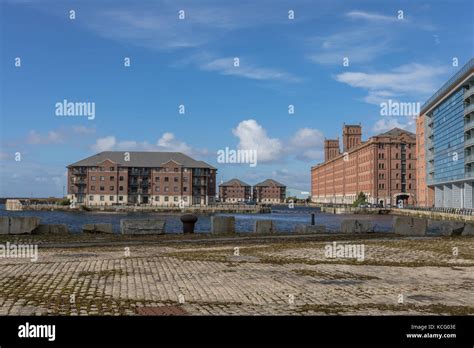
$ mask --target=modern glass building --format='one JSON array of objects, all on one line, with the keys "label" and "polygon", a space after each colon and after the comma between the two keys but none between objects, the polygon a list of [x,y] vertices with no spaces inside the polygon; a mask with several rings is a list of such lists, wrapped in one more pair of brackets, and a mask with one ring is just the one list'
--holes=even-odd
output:
[{"label": "modern glass building", "polygon": [[438,207],[467,208],[473,208],[474,194],[473,186],[474,182],[474,59],[472,59],[446,83],[422,106],[420,116],[424,118],[425,158],[418,158],[419,161],[426,161],[426,184],[430,190],[434,190],[434,201],[429,204]]}]

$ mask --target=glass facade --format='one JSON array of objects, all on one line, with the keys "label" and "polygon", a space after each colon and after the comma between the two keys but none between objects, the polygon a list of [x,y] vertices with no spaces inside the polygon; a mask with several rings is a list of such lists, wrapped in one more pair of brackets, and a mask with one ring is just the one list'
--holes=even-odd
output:
[{"label": "glass facade", "polygon": [[464,179],[464,119],[463,114],[464,110],[463,103],[463,89],[460,88],[433,110],[432,115],[433,124],[432,127],[432,136],[434,167],[434,176],[429,184],[437,184]]}]

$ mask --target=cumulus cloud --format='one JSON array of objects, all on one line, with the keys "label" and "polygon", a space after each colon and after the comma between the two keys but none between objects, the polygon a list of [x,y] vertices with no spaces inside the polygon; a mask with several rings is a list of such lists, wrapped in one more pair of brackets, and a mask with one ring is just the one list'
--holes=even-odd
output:
[{"label": "cumulus cloud", "polygon": [[257,150],[258,162],[269,162],[281,160],[288,156],[294,156],[300,160],[313,160],[321,158],[324,139],[322,132],[316,129],[304,128],[298,130],[288,139],[273,138],[268,135],[266,130],[255,120],[249,119],[240,122],[234,130],[233,128],[233,133],[239,140],[238,149]]},{"label": "cumulus cloud", "polygon": [[266,130],[253,119],[245,120],[239,123],[236,128],[232,130],[232,133],[239,138],[238,148],[245,150],[253,150],[257,151],[258,161],[261,162],[266,162],[280,159],[280,156],[283,149],[283,146],[280,140],[276,138],[270,138],[267,134]]}]

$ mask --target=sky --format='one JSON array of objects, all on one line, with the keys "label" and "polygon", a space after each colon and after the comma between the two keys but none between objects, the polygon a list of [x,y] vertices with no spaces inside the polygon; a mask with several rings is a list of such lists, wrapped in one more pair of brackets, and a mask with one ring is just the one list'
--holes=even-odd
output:
[{"label": "sky", "polygon": [[[381,115],[381,104],[389,101],[422,104],[474,55],[474,2],[470,0],[434,1],[351,1],[255,0],[251,1],[165,0],[142,1],[100,0],[90,1],[34,0],[0,0],[0,197],[38,197],[61,196],[66,182],[66,166],[101,151],[179,151],[218,167],[218,182],[236,177],[252,185],[270,177],[302,192],[310,190],[310,167],[323,161],[323,139],[341,137],[343,124],[362,124],[363,140],[395,127],[416,131],[413,116]],[[218,163],[218,150],[256,150],[258,163]],[[57,104],[65,101],[94,103],[95,115],[57,115]]]}]

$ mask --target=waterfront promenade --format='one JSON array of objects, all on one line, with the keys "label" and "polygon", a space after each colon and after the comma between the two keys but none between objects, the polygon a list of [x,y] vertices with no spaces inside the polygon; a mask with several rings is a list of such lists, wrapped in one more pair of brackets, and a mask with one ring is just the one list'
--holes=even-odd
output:
[{"label": "waterfront promenade", "polygon": [[[474,239],[470,237],[424,237],[418,238],[376,234],[355,235],[257,236],[252,237],[226,236],[215,238],[200,236],[154,236],[127,238],[112,236],[29,236],[17,237],[40,245],[38,261],[0,258],[0,315],[142,315],[146,314],[233,315],[316,315],[339,314],[345,315],[406,314],[474,314],[474,298],[471,293],[474,280]],[[363,261],[326,257],[325,248],[334,242],[365,245],[365,257]],[[0,236],[1,242],[14,241],[11,236]]]}]

